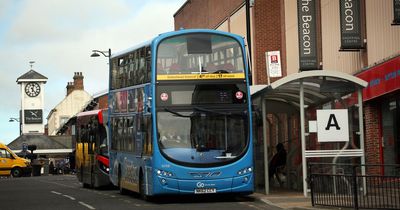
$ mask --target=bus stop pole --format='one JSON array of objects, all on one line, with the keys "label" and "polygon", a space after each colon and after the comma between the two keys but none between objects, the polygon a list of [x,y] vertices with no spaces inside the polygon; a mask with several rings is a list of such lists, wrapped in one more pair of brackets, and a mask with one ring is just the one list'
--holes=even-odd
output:
[{"label": "bus stop pole", "polygon": [[264,172],[265,186],[265,194],[268,195],[269,193],[269,167],[268,156],[267,137],[267,129],[266,110],[266,103],[265,99],[262,99],[262,119],[263,125],[263,141],[264,159],[264,168],[265,174]]},{"label": "bus stop pole", "polygon": [[301,138],[302,158],[302,162],[303,182],[303,192],[305,197],[307,197],[307,189],[308,191],[307,184],[307,164],[305,156],[306,145],[305,144],[305,122],[304,103],[304,91],[303,80],[300,80],[300,122],[301,134]]},{"label": "bus stop pole", "polygon": [[365,196],[367,192],[366,183],[366,176],[365,178],[366,172],[366,168],[365,163],[366,165],[365,154],[364,135],[364,129],[363,124],[364,126],[363,109],[362,90],[359,86],[357,90],[358,92],[358,105],[359,125],[359,131],[360,147],[361,151],[362,149],[361,164],[361,171],[363,178],[363,191]]}]

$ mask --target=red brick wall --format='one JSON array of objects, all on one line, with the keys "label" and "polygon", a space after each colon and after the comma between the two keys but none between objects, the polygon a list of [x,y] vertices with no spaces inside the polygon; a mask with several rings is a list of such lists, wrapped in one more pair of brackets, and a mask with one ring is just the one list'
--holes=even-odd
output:
[{"label": "red brick wall", "polygon": [[245,2],[242,0],[188,0],[174,15],[175,26],[175,30],[179,30],[181,28],[189,29],[190,28],[215,28],[228,17],[229,17],[232,12]]},{"label": "red brick wall", "polygon": [[[380,155],[380,141],[381,137],[380,126],[380,108],[379,104],[370,102],[364,104],[365,136],[365,148],[366,164],[381,164]],[[367,173],[372,174],[376,174],[380,168],[377,167],[373,167],[369,169]]]},{"label": "red brick wall", "polygon": [[106,94],[107,95],[103,95],[99,97],[98,102],[98,108],[100,109],[104,109],[108,108],[108,95]]},{"label": "red brick wall", "polygon": [[[252,41],[255,54],[254,56],[253,62],[255,65],[255,70],[256,84],[266,84],[267,82],[266,66],[265,57],[265,52],[268,51],[281,50],[281,60],[283,63],[286,54],[284,42],[285,41],[284,32],[284,9],[283,0],[269,0],[267,1],[255,1],[253,19],[254,23],[254,38]],[[286,64],[282,63],[283,76],[285,76],[287,71],[283,70],[286,68]],[[278,80],[276,79],[271,79],[271,82]]]}]

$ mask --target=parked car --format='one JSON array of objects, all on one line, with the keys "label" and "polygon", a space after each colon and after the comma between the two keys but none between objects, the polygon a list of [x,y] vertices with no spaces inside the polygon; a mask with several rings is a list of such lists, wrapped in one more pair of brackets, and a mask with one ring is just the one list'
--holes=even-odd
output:
[{"label": "parked car", "polygon": [[7,176],[20,177],[26,175],[30,175],[32,170],[29,160],[22,158],[19,157],[13,152],[5,145],[1,143],[0,144],[0,176]]}]

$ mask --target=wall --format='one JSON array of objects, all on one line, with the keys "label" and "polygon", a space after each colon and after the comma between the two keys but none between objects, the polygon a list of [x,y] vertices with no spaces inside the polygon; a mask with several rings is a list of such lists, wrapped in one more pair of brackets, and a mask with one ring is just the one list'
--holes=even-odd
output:
[{"label": "wall", "polygon": [[[365,149],[366,163],[371,164],[381,164],[380,157],[380,141],[381,137],[380,128],[380,117],[379,112],[380,106],[375,102],[369,102],[364,105],[365,130],[365,138],[366,140],[365,145]],[[377,173],[378,167],[371,167],[375,169],[368,169],[371,170],[376,170],[374,171],[369,171],[369,173]]]},{"label": "wall", "polygon": [[363,51],[339,51],[341,46],[340,23],[340,19],[339,2],[336,0],[321,0],[321,28],[322,34],[321,36],[323,45],[322,48],[322,62],[324,70],[331,70],[338,71],[350,74],[354,73],[363,67],[362,56]]},{"label": "wall", "polygon": [[[270,51],[280,50],[282,63],[283,76],[286,76],[286,63],[285,59],[286,55],[285,43],[286,37],[284,31],[285,26],[284,11],[284,4],[283,0],[271,0],[267,1],[255,1],[253,18],[254,24],[254,38],[252,42],[254,50],[253,60],[255,68],[256,73],[256,84],[267,84],[266,64],[265,57],[265,52]],[[271,81],[272,82],[280,78],[272,78]]]},{"label": "wall", "polygon": [[190,28],[216,28],[222,22],[237,8],[244,3],[244,0],[217,0],[219,1],[211,0],[188,0],[174,15],[175,26],[175,30],[179,30],[181,28],[189,29]]},{"label": "wall", "polygon": [[89,93],[83,90],[76,90],[72,92],[68,95],[68,96],[55,107],[54,110],[48,118],[48,131],[49,135],[56,135],[56,133],[61,126],[60,121],[60,117],[65,116],[71,117],[73,116],[85,108],[88,102],[89,102],[93,99],[92,98]]},{"label": "wall", "polygon": [[366,0],[366,11],[367,37],[368,59],[368,65],[372,65],[377,62],[397,54],[400,54],[400,26],[392,26],[391,24],[393,20],[393,0]]}]

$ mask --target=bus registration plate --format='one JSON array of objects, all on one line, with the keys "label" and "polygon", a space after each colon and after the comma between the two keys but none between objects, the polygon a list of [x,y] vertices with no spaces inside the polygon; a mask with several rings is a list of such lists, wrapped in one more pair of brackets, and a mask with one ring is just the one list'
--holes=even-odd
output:
[{"label": "bus registration plate", "polygon": [[195,190],[195,194],[205,194],[212,193],[216,193],[216,188],[198,188],[196,189]]}]

